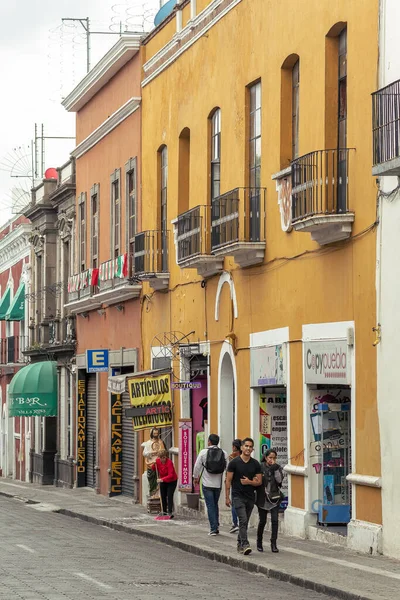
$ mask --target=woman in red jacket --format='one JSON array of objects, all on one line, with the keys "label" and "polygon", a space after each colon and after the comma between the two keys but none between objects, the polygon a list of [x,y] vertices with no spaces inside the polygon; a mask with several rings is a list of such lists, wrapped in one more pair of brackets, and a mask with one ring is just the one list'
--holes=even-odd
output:
[{"label": "woman in red jacket", "polygon": [[162,515],[169,515],[170,518],[173,518],[173,498],[177,483],[178,476],[175,470],[173,462],[168,457],[168,452],[165,450],[161,450],[158,454],[155,464],[152,465],[152,469],[157,471],[157,481],[160,485],[160,491],[162,507]]}]

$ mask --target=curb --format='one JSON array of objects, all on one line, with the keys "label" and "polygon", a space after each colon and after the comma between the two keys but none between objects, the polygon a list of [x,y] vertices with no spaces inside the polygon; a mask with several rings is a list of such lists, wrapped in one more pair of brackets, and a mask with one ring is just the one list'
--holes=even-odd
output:
[{"label": "curb", "polygon": [[[326,585],[298,576],[292,575],[287,572],[257,564],[246,560],[224,555],[208,550],[177,540],[173,540],[166,536],[140,529],[136,529],[130,528],[125,525],[104,519],[90,516],[68,509],[60,508],[53,512],[57,514],[74,518],[121,532],[157,541],[195,555],[253,573],[263,574],[270,578],[280,581],[289,583],[293,585],[337,598],[340,600],[371,600],[371,598]],[[29,499],[10,493],[0,491],[0,496],[18,500],[28,504],[36,504],[41,502]]]},{"label": "curb", "polygon": [[168,537],[140,529],[136,530],[125,525],[79,513],[66,509],[60,509],[56,512],[62,515],[71,517],[118,531],[157,541],[184,551],[193,554],[224,564],[250,572],[263,574],[271,578],[323,594],[332,596],[341,600],[370,600],[370,598],[356,594],[337,588],[318,583],[312,580],[290,574],[280,570],[253,563],[249,561],[224,555],[183,542],[177,540],[173,540]]}]

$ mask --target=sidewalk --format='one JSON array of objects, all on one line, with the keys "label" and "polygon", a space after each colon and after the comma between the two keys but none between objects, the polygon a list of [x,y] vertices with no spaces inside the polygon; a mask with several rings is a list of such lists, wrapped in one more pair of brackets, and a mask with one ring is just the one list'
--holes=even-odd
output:
[{"label": "sidewalk", "polygon": [[39,486],[0,478],[0,496],[7,496],[33,505],[37,510],[55,512],[158,541],[207,558],[252,572],[263,573],[270,577],[347,600],[395,600],[400,597],[400,562],[385,557],[361,555],[341,547],[308,540],[280,536],[278,543],[280,554],[272,554],[269,550],[269,534],[265,535],[265,553],[258,553],[255,548],[255,529],[250,529],[250,539],[254,552],[247,558],[236,553],[236,536],[228,533],[229,527],[224,525],[219,536],[209,538],[207,524],[200,520],[178,515],[171,521],[155,521],[154,516],[147,514],[141,505],[133,505],[129,499],[119,498],[108,498],[95,494],[93,490],[86,488],[67,490],[50,486]]}]

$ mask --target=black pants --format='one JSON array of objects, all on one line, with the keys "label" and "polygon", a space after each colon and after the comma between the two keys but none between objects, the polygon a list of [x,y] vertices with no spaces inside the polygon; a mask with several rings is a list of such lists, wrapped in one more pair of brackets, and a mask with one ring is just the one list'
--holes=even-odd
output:
[{"label": "black pants", "polygon": [[279,509],[279,505],[269,510],[262,509],[258,507],[259,518],[259,522],[257,532],[257,540],[262,542],[263,534],[266,524],[268,511],[271,515],[271,542],[276,542],[278,535],[278,523]]},{"label": "black pants", "polygon": [[254,506],[255,500],[251,498],[233,496],[233,504],[237,514],[239,523],[238,546],[244,548],[249,545],[248,538],[248,525]]},{"label": "black pants", "polygon": [[167,483],[163,482],[160,483],[160,491],[162,508],[162,512],[172,514],[173,512],[173,498],[175,490],[177,486],[177,481]]}]

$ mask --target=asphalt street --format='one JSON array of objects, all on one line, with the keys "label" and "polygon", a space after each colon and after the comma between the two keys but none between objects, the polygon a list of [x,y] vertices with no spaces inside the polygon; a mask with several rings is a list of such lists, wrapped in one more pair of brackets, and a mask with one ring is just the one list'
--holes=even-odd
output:
[{"label": "asphalt street", "polygon": [[180,599],[201,600],[216,598],[223,600],[272,597],[276,600],[321,600],[329,598],[288,584],[268,579],[265,575],[253,574],[205,559],[162,544],[42,510],[42,505],[24,504],[14,499],[0,498],[0,523],[1,531],[0,558],[0,599],[9,600],[76,600],[105,598],[114,600],[161,600],[175,598]]}]

